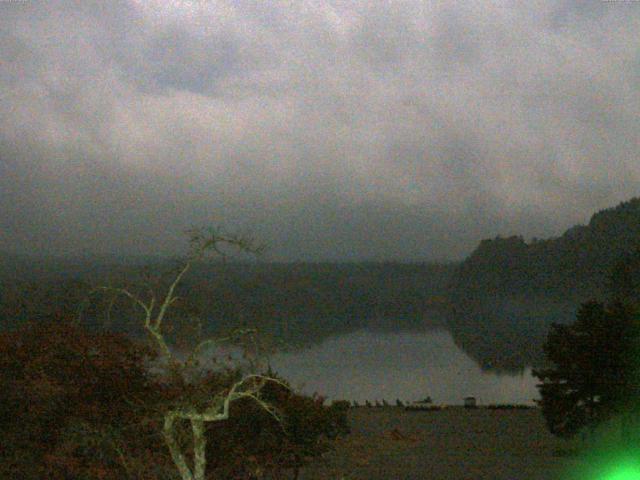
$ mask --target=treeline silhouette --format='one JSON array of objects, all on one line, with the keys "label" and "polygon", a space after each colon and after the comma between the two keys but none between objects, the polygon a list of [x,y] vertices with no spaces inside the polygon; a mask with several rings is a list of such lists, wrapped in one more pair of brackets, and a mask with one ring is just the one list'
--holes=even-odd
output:
[{"label": "treeline silhouette", "polygon": [[[486,369],[518,370],[527,365],[539,365],[542,361],[542,346],[551,323],[571,323],[580,304],[590,299],[604,299],[609,293],[610,279],[616,269],[623,270],[640,245],[640,198],[634,198],[615,207],[603,210],[593,215],[587,226],[580,225],[567,230],[561,237],[527,242],[519,236],[482,241],[476,249],[458,268],[452,277],[447,294],[451,307],[448,312],[447,319],[454,338],[459,345]],[[638,275],[638,272],[626,271],[625,275]]]},{"label": "treeline silhouette", "polygon": [[[454,264],[349,263],[230,263],[211,262],[198,265],[181,286],[178,295],[186,300],[175,306],[172,319],[176,322],[196,316],[202,319],[203,334],[221,333],[239,325],[256,326],[292,347],[301,347],[328,337],[364,329],[380,331],[421,330],[444,326],[441,313],[447,284],[455,268]],[[6,260],[0,270],[0,321],[6,329],[27,320],[47,315],[54,306],[71,312],[78,309],[94,285],[121,285],[123,280],[135,278],[143,266],[151,272],[171,269],[172,261],[153,257],[129,259],[106,258],[78,260],[5,256]],[[105,299],[94,299],[83,312],[83,322],[94,329],[105,329],[136,334],[140,313],[123,297],[110,306]]]}]

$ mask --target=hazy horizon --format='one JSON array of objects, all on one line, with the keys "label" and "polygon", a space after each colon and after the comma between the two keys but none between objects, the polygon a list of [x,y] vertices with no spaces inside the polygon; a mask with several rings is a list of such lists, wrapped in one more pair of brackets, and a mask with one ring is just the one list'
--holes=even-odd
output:
[{"label": "hazy horizon", "polygon": [[[204,261],[234,263],[272,263],[276,264],[299,263],[319,264],[324,263],[379,263],[402,264],[453,264],[462,262],[478,245],[481,241],[498,237],[518,236],[523,238],[525,242],[529,244],[535,241],[556,239],[571,229],[588,225],[590,219],[595,211],[589,214],[584,222],[574,224],[545,238],[535,237],[527,238],[516,232],[510,235],[504,235],[499,232],[479,239],[468,252],[463,252],[459,257],[427,258],[370,258],[353,256],[353,258],[319,258],[312,255],[304,258],[291,258],[275,257],[271,255],[270,246],[265,244],[266,248],[264,253],[258,256],[230,257],[225,259],[210,257]],[[6,254],[16,257],[25,257],[41,259],[65,260],[111,260],[115,259],[130,260],[155,260],[164,261],[179,258],[187,251],[188,241],[188,234],[185,230],[181,239],[183,247],[182,251],[168,252],[103,252],[89,252],[85,251],[56,253],[20,250],[0,249],[0,254]],[[599,211],[615,207],[616,205],[603,206]],[[623,202],[631,199],[622,199]]]}]

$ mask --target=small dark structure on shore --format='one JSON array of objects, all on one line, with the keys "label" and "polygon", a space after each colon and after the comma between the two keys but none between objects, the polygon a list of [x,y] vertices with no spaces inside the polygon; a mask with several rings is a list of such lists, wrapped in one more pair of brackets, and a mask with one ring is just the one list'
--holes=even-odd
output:
[{"label": "small dark structure on shore", "polygon": [[405,406],[405,410],[420,411],[425,411],[442,410],[443,406],[438,405],[434,405],[432,400],[430,396],[423,400],[410,403]]},{"label": "small dark structure on shore", "polygon": [[464,400],[464,407],[467,408],[477,408],[477,402],[475,397],[465,397]]}]

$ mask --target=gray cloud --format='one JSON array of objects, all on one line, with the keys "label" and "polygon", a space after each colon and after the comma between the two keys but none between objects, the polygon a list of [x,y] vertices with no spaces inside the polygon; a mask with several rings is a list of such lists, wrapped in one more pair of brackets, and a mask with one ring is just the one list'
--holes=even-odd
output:
[{"label": "gray cloud", "polygon": [[273,258],[308,259],[455,259],[469,252],[482,237],[520,233],[528,237],[556,235],[571,225],[588,220],[589,214],[639,193],[640,91],[637,87],[640,61],[634,40],[640,25],[640,6],[631,2],[471,2],[447,4],[407,0],[395,2],[318,1],[282,2],[274,0],[252,1],[170,2],[140,0],[128,2],[4,2],[0,6],[0,249],[49,253],[172,253],[182,249],[181,231],[191,225],[214,222],[241,229],[251,228],[271,245]]}]

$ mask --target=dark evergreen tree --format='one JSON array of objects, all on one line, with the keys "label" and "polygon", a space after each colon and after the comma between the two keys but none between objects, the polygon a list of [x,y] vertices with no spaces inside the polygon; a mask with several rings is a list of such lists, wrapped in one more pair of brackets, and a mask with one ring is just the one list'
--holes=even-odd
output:
[{"label": "dark evergreen tree", "polygon": [[593,301],[581,305],[575,323],[568,325],[553,324],[544,347],[547,360],[554,365],[550,368],[533,372],[543,382],[538,386],[541,394],[540,405],[550,431],[558,436],[569,437],[586,427],[593,427],[617,414],[626,413],[637,409],[640,397],[640,320],[637,309],[619,301],[609,305]]}]

